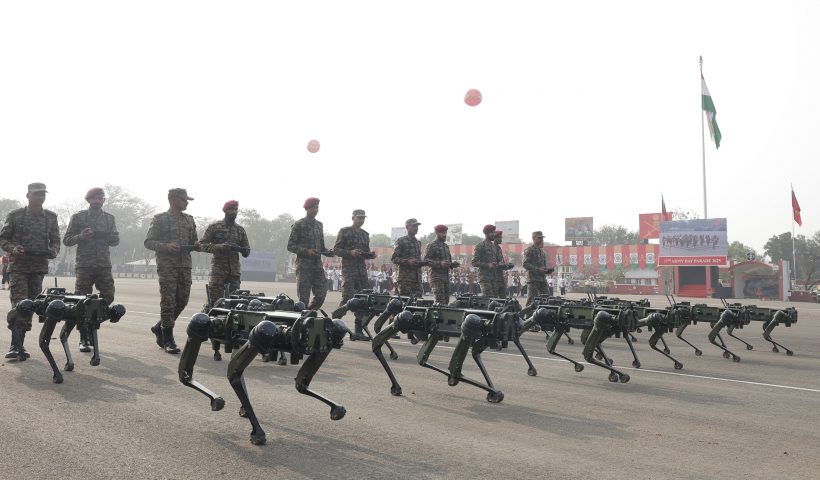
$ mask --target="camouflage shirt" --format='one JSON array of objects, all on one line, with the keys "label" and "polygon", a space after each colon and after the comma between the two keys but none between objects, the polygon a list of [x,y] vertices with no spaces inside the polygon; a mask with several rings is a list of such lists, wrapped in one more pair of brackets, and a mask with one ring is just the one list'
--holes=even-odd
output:
[{"label": "camouflage shirt", "polygon": [[30,212],[28,206],[10,212],[0,233],[0,248],[11,253],[18,244],[22,246],[28,251],[51,251],[48,256],[17,255],[12,253],[10,257],[12,261],[8,271],[13,272],[44,274],[48,274],[48,260],[56,257],[60,249],[59,227],[57,221],[57,215],[53,212],[44,209],[39,213]]},{"label": "camouflage shirt", "polygon": [[181,246],[188,246],[196,244],[198,239],[195,222],[192,216],[181,212],[177,214],[167,211],[154,216],[145,240],[144,245],[147,249],[155,251],[157,268],[186,268],[190,269],[192,265],[190,252],[182,249],[176,253],[168,251],[167,244],[176,243]]},{"label": "camouflage shirt", "polygon": [[488,266],[494,262],[498,262],[495,243],[491,240],[486,240],[475,246],[473,257],[471,263],[473,267],[479,268],[479,278],[482,280],[492,280],[495,276],[495,271]]},{"label": "camouflage shirt", "polygon": [[419,266],[408,264],[409,260],[421,261],[421,245],[419,240],[414,236],[407,235],[397,239],[394,251],[390,260],[398,266],[398,282],[418,279],[419,273]]},{"label": "camouflage shirt", "polygon": [[369,233],[361,228],[356,228],[351,226],[340,228],[333,250],[336,256],[342,257],[342,267],[363,267],[365,264],[365,258],[361,256],[355,257],[350,254],[352,250],[357,249],[363,252],[370,252],[369,241]]},{"label": "camouflage shirt", "polygon": [[[452,257],[448,246],[445,241],[443,241],[436,239],[426,247],[424,259],[429,261],[436,262],[445,261],[449,263],[452,262]],[[437,278],[440,277],[448,277],[450,268],[448,267],[440,267],[434,265],[430,267],[432,275]]]},{"label": "camouflage shirt", "polygon": [[313,257],[307,255],[307,251],[311,249],[315,250],[320,253],[326,250],[324,242],[323,228],[323,224],[314,218],[304,217],[294,223],[288,242],[287,249],[288,251],[297,255],[297,267],[323,269],[321,254]]},{"label": "camouflage shirt", "polygon": [[226,252],[218,251],[216,247],[222,244],[228,244],[238,246],[242,248],[250,249],[249,243],[245,229],[235,223],[229,224],[222,220],[220,220],[208,225],[201,241],[201,251],[214,254],[211,261],[211,272],[224,275],[237,276],[241,275],[241,269],[239,256],[239,252],[230,250]]},{"label": "camouflage shirt", "polygon": [[528,271],[528,282],[545,282],[546,280],[545,273],[539,272],[539,269],[547,269],[547,258],[546,254],[541,247],[534,244],[524,250],[523,268]]},{"label": "camouflage shirt", "polygon": [[[89,209],[81,211],[72,215],[63,240],[64,245],[69,247],[77,245],[76,268],[111,268],[110,251],[109,247],[118,245],[120,241],[118,232],[116,228],[114,216],[101,210],[93,211]],[[90,228],[95,232],[89,239],[83,239],[78,235],[86,228]]]}]

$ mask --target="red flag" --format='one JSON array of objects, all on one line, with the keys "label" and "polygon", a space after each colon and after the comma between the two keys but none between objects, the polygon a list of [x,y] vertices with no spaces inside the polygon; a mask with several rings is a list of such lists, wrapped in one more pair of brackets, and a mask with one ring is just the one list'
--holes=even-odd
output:
[{"label": "red flag", "polygon": [[802,226],[802,221],[800,213],[801,211],[800,207],[793,190],[791,191],[791,197],[793,212],[794,221],[800,226]]},{"label": "red flag", "polygon": [[664,199],[662,194],[662,218],[661,216],[662,221],[670,221],[673,219],[672,218],[671,214],[667,213],[667,212]]}]

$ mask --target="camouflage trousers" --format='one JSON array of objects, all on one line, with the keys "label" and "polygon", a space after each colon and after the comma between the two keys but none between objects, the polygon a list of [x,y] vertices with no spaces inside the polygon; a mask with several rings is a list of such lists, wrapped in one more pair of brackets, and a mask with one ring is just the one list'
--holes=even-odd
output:
[{"label": "camouflage trousers", "polygon": [[408,278],[402,279],[400,278],[397,283],[397,287],[399,292],[399,295],[404,296],[422,296],[422,288],[419,279]]},{"label": "camouflage trousers", "polygon": [[[311,310],[319,309],[323,305],[327,291],[327,280],[325,272],[323,268],[305,268],[299,267],[296,272],[297,278],[297,293],[299,300],[305,304]],[[310,300],[311,289],[314,296],[312,303]]]},{"label": "camouflage trousers", "polygon": [[80,267],[76,269],[75,293],[89,294],[93,293],[92,286],[96,285],[101,297],[107,301],[109,305],[113,304],[115,289],[114,282],[111,271],[111,267],[105,267],[89,268]]},{"label": "camouflage trousers", "polygon": [[36,273],[16,272],[9,272],[9,289],[12,308],[19,302],[25,299],[29,299],[33,300],[37,295],[41,293],[43,289],[42,285],[45,274]]},{"label": "camouflage trousers", "polygon": [[343,267],[342,272],[343,281],[342,288],[342,298],[340,306],[345,304],[350,299],[358,292],[369,287],[369,281],[366,268],[363,265],[359,267]]},{"label": "camouflage trousers", "polygon": [[493,298],[507,298],[508,294],[506,286],[506,282],[502,271],[498,270],[495,281]]},{"label": "camouflage trousers", "polygon": [[548,291],[548,287],[546,282],[536,282],[530,281],[527,286],[528,292],[528,298],[526,304],[527,307],[531,305],[536,297],[543,295],[546,295]]},{"label": "camouflage trousers", "polygon": [[209,307],[213,305],[217,300],[224,297],[227,289],[228,294],[232,293],[236,290],[240,289],[241,280],[239,275],[232,275],[220,273],[216,273],[212,270],[207,288],[210,301]]},{"label": "camouflage trousers", "polygon": [[189,300],[192,281],[190,268],[185,268],[165,267],[158,270],[159,282],[161,299],[160,302],[160,322],[162,328],[173,328],[177,318],[185,308]]},{"label": "camouflage trousers", "polygon": [[450,285],[449,278],[446,276],[439,277],[435,276],[431,276],[430,281],[436,304],[445,305],[449,304],[450,294]]}]

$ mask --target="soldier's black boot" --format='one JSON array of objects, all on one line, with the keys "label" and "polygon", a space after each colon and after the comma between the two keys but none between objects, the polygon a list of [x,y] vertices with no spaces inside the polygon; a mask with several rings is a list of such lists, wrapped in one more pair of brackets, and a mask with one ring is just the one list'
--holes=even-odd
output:
[{"label": "soldier's black boot", "polygon": [[18,360],[23,361],[29,358],[30,358],[30,354],[25,350],[24,344],[26,333],[27,332],[23,331],[20,334],[21,339],[20,350],[18,353]]},{"label": "soldier's black boot", "polygon": [[162,348],[164,347],[162,331],[160,322],[158,322],[153,326],[151,327],[151,331],[156,337],[156,342],[159,347]]},{"label": "soldier's black boot", "polygon": [[79,328],[80,336],[80,346],[79,351],[84,353],[91,352],[91,348],[89,344],[88,332],[86,328]]},{"label": "soldier's black boot", "polygon": [[179,354],[180,350],[177,346],[174,340],[173,333],[173,327],[165,327],[161,329],[162,333],[163,343],[163,347],[166,353],[173,354]]},{"label": "soldier's black boot", "polygon": [[18,348],[12,343],[8,352],[4,357],[6,359],[14,359],[18,357]]},{"label": "soldier's black boot", "polygon": [[355,327],[355,332],[351,336],[351,341],[363,341],[368,339],[364,334],[362,325],[362,321],[360,318],[356,318],[354,323]]}]

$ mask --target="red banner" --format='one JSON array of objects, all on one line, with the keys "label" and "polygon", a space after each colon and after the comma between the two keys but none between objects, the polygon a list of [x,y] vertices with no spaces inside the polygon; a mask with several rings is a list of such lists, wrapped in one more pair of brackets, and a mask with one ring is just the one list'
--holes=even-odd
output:
[{"label": "red banner", "polygon": [[645,214],[639,214],[639,233],[640,239],[658,239],[660,231],[660,221],[667,221],[671,220],[671,215],[667,213],[667,218],[664,218],[662,213],[647,213]]},{"label": "red banner", "polygon": [[722,266],[727,264],[727,256],[702,256],[692,257],[676,256],[674,257],[666,256],[659,257],[659,266],[694,266],[715,265]]}]

